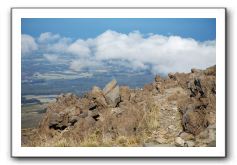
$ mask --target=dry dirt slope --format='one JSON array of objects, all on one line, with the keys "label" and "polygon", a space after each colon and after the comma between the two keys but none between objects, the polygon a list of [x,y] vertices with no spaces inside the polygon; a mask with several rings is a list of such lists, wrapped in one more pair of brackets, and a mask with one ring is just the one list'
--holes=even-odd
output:
[{"label": "dry dirt slope", "polygon": [[56,101],[49,104],[46,113],[37,129],[22,130],[22,146],[56,146],[60,147],[73,146],[142,146],[146,147],[155,146],[159,147],[168,146],[196,147],[201,146],[215,146],[215,137],[216,87],[216,72],[215,65],[205,70],[192,69],[190,73],[170,73],[166,79],[156,75],[154,82],[145,85],[143,89],[134,90],[126,86],[119,86],[115,79],[110,82],[102,89],[94,86],[90,92],[81,97],[79,97],[71,93],[63,94],[57,97]]}]

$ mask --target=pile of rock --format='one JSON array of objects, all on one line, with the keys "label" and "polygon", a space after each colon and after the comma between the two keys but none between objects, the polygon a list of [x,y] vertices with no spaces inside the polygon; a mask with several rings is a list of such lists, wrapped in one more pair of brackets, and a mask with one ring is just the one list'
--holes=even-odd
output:
[{"label": "pile of rock", "polygon": [[215,90],[215,73],[206,75],[205,71],[197,70],[192,69],[192,73],[189,75],[189,79],[186,80],[186,89],[189,91],[190,95],[185,100],[185,104],[180,105],[180,110],[183,115],[183,124],[185,131],[192,133],[196,135],[202,131],[210,125],[216,124],[215,123],[215,111],[216,107],[215,106],[216,102],[215,98],[216,98],[214,88]]},{"label": "pile of rock", "polygon": [[71,93],[63,94],[59,95],[56,99],[56,101],[49,104],[47,110],[46,114],[44,118],[40,124],[40,130],[47,130],[52,129],[60,131],[64,130],[70,126],[74,126],[77,122],[81,120],[98,121],[101,113],[109,108],[116,108],[121,101],[121,96],[124,101],[129,99],[129,93],[128,88],[124,87],[121,88],[121,95],[120,94],[120,88],[117,84],[116,80],[113,80],[107,84],[103,90],[96,86],[93,87],[91,91],[86,96],[81,98]]},{"label": "pile of rock", "polygon": [[43,133],[49,136],[53,136],[51,132],[58,132],[67,137],[77,137],[82,138],[92,130],[98,130],[102,131],[103,139],[111,139],[122,136],[138,136],[142,132],[144,127],[142,126],[144,118],[151,109],[155,107],[158,112],[156,114],[160,120],[152,124],[160,124],[159,128],[152,131],[156,132],[150,137],[153,144],[153,140],[158,144],[169,144],[177,146],[187,147],[202,146],[214,146],[215,142],[215,107],[216,99],[215,66],[203,70],[192,69],[190,73],[171,73],[165,78],[156,75],[154,82],[145,85],[143,89],[131,89],[127,86],[119,86],[116,80],[112,80],[102,89],[96,86],[89,92],[82,97],[79,97],[71,93],[62,94],[57,97],[55,102],[49,103],[45,116],[41,122],[39,128],[39,133]]},{"label": "pile of rock", "polygon": [[195,137],[193,134],[185,132],[182,132],[179,136],[175,138],[175,145],[179,147],[215,147],[216,145],[216,130],[215,125],[211,125],[197,135]]}]

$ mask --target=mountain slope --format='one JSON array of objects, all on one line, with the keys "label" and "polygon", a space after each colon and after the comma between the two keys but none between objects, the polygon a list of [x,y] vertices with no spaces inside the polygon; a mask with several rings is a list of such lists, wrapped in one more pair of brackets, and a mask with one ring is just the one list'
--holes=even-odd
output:
[{"label": "mountain slope", "polygon": [[190,147],[197,146],[215,146],[216,86],[216,67],[213,66],[204,70],[192,69],[190,73],[170,73],[166,79],[156,75],[154,82],[145,85],[143,89],[131,89],[126,86],[119,86],[115,79],[108,83],[103,90],[98,87],[94,86],[90,92],[85,94],[82,98],[71,93],[63,94],[57,97],[56,101],[48,104],[47,111],[40,124],[38,129],[21,131],[23,137],[22,146],[162,146],[186,146]]}]

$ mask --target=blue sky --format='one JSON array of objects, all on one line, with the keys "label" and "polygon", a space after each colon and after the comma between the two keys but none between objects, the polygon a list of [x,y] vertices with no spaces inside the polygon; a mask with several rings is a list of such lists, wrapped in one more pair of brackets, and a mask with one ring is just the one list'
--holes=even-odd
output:
[{"label": "blue sky", "polygon": [[216,36],[216,20],[213,18],[157,18],[153,19],[147,18],[143,19],[137,18],[138,19],[130,18],[123,18],[111,19],[105,18],[101,19],[91,18],[92,19],[84,18],[81,19],[77,18],[65,18],[67,19],[59,18],[23,18],[22,21],[22,34],[27,34],[32,36],[36,38],[42,33],[49,32],[74,39],[80,38],[85,39],[89,38],[93,38],[99,35],[109,29],[121,33],[127,34],[133,31],[137,30],[144,34],[153,33],[167,36],[172,35],[176,35],[185,38],[192,38],[198,41],[215,40]]}]

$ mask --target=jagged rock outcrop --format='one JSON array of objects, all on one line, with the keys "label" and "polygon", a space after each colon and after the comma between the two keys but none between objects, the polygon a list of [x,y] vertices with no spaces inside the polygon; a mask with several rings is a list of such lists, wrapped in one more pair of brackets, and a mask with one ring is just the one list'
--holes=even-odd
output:
[{"label": "jagged rock outcrop", "polygon": [[[72,93],[62,94],[57,97],[55,102],[49,103],[46,113],[39,126],[38,133],[39,137],[45,137],[55,139],[59,137],[75,141],[78,146],[82,146],[86,140],[90,139],[92,135],[96,137],[100,145],[109,145],[106,143],[117,143],[115,145],[121,146],[135,143],[135,146],[164,146],[169,145],[183,147],[206,146],[215,146],[216,101],[216,71],[215,66],[202,70],[193,68],[190,73],[171,73],[166,77],[156,76],[152,83],[144,85],[144,89],[131,89],[127,86],[118,86],[116,79],[109,82],[102,90],[96,86],[92,87],[92,90],[80,98]],[[130,138],[134,141],[127,141],[126,138]]]}]

